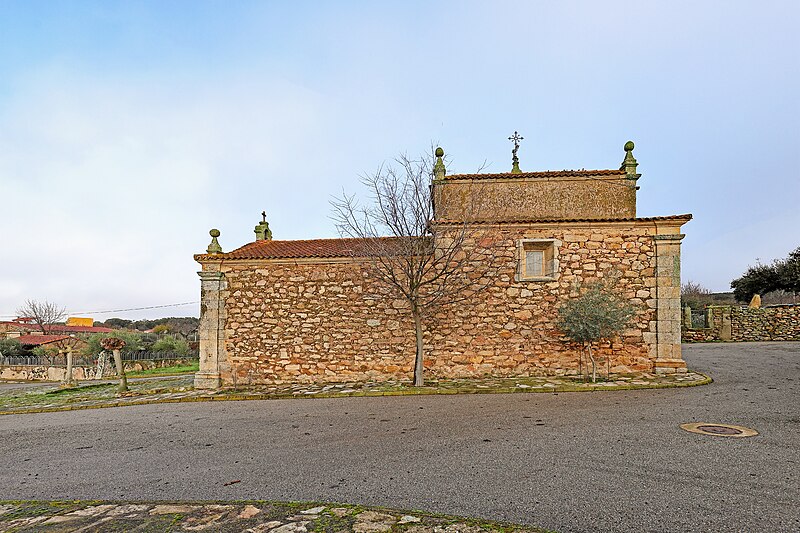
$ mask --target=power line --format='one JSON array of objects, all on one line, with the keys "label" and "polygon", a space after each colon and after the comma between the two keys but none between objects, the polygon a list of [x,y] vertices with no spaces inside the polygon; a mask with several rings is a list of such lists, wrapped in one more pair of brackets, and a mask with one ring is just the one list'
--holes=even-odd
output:
[{"label": "power line", "polygon": [[120,309],[97,311],[82,311],[78,312],[72,311],[68,314],[101,314],[121,312],[132,311],[145,310],[163,308],[178,307],[196,304],[201,303],[198,301],[191,301],[193,302],[188,302],[151,306],[142,307],[134,308]]},{"label": "power line", "polygon": [[[199,301],[194,301],[188,302],[170,304],[151,306],[132,308],[108,310],[98,311],[100,310],[90,311],[70,311],[66,314],[76,315],[81,314],[102,314],[122,312],[144,310],[177,307],[192,305],[200,303]],[[0,315],[0,317],[16,317],[16,314],[3,314],[5,315]]]}]

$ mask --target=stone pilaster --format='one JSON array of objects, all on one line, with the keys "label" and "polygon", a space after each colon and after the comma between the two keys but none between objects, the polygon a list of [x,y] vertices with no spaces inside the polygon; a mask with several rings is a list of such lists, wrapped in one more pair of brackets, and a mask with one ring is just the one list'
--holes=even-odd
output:
[{"label": "stone pilaster", "polygon": [[227,282],[224,274],[217,270],[205,270],[198,273],[201,280],[201,312],[199,328],[199,371],[195,376],[195,388],[202,389],[214,389],[221,387],[221,369],[227,362],[227,355],[225,345],[225,324],[226,320],[225,299]]},{"label": "stone pilaster", "polygon": [[680,243],[685,235],[679,233],[654,235],[656,255],[656,320],[651,325],[651,330],[655,330],[655,344],[650,344],[650,356],[654,363],[654,372],[659,373],[686,372],[686,362],[682,359],[681,348],[680,265]]}]

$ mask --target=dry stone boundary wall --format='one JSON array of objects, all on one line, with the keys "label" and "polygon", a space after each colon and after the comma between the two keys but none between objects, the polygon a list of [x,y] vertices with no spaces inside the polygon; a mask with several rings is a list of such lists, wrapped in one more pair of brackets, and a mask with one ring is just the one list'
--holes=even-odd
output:
[{"label": "dry stone boundary wall", "polygon": [[[52,381],[56,382],[65,381],[66,375],[66,366],[26,365],[5,365],[0,367],[0,379],[19,381]],[[124,361],[126,372],[135,372],[148,369],[187,364],[194,359],[172,359],[170,360],[156,360]],[[73,379],[79,381],[96,379],[97,366],[73,366]],[[117,374],[113,367],[113,361],[106,368],[105,377],[113,377]]]},{"label": "dry stone boundary wall", "polygon": [[734,306],[710,306],[706,308],[706,320],[708,327],[702,328],[687,327],[687,319],[683,319],[682,342],[742,341],[800,341],[800,305],[793,304],[758,308],[753,308]]}]

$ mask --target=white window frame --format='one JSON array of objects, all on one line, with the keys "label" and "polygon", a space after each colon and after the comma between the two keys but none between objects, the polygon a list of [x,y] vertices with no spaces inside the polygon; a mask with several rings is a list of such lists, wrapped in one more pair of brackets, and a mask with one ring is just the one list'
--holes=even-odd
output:
[{"label": "white window frame", "polygon": [[[558,258],[561,241],[557,239],[520,239],[518,242],[517,269],[515,279],[517,281],[552,281],[559,278],[560,263]],[[527,272],[527,251],[541,251],[543,254],[542,275],[529,275]]]}]

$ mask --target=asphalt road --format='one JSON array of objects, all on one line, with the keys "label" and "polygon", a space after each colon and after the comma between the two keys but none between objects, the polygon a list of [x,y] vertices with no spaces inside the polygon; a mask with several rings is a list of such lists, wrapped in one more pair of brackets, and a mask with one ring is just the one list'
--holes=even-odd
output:
[{"label": "asphalt road", "polygon": [[[0,499],[257,499],[341,501],[514,521],[565,531],[800,531],[800,342],[684,345],[685,356],[691,368],[713,375],[712,385],[679,389],[581,393],[392,397],[171,404],[0,417]],[[743,425],[759,430],[759,436],[739,440],[686,433],[677,426],[685,422],[713,422]]]}]

